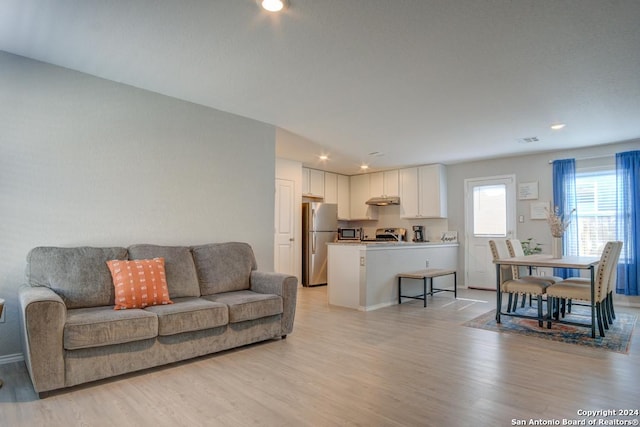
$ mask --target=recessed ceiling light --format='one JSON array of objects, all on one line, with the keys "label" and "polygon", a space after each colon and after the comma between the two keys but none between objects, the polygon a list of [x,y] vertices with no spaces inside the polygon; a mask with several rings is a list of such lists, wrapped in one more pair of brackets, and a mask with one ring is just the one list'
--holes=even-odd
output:
[{"label": "recessed ceiling light", "polygon": [[258,0],[259,4],[263,7],[262,8],[270,12],[278,12],[286,8],[287,4],[287,0]]},{"label": "recessed ceiling light", "polygon": [[319,158],[319,159],[324,161],[328,160],[328,156],[323,154],[324,155],[320,155]]},{"label": "recessed ceiling light", "polygon": [[362,164],[360,167],[361,170],[366,170],[370,167],[366,164]]},{"label": "recessed ceiling light", "polygon": [[555,123],[557,124],[553,124],[549,127],[553,130],[558,130],[562,129],[567,125],[564,123]]}]

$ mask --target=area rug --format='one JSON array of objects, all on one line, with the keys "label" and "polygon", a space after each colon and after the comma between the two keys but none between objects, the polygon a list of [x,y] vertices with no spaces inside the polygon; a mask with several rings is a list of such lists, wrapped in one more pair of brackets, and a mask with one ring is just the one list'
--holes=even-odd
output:
[{"label": "area rug", "polygon": [[[591,338],[591,327],[582,327],[557,323],[552,323],[552,329],[546,329],[546,321],[543,328],[539,328],[537,320],[502,315],[500,325],[495,322],[495,309],[465,323],[464,326],[504,333],[523,335],[607,350],[624,354],[628,354],[631,338],[637,319],[636,315],[616,312],[616,318],[605,332],[605,336],[601,338],[596,325],[596,338]],[[571,314],[566,315],[565,320],[590,324],[590,312],[588,307],[580,307],[574,306]],[[518,314],[537,316],[537,308],[518,308]]]}]

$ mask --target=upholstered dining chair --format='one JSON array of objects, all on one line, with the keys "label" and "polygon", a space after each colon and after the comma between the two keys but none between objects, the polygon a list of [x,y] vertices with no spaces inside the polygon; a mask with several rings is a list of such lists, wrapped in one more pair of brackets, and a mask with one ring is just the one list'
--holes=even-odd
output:
[{"label": "upholstered dining chair", "polygon": [[[524,299],[528,295],[535,297],[537,301],[538,317],[538,323],[541,328],[543,325],[543,309],[542,296],[549,284],[541,281],[530,281],[522,279],[513,278],[513,269],[509,266],[500,265],[499,276],[500,287],[499,292],[509,294],[507,313],[517,310],[516,304],[512,305],[513,296],[522,295]],[[494,261],[511,257],[505,240],[490,240],[489,243]]]},{"label": "upholstered dining chair", "polygon": [[[600,336],[605,337],[604,328],[608,327],[605,310],[603,301],[607,298],[609,291],[610,283],[614,277],[614,270],[617,269],[618,260],[623,242],[611,241],[606,243],[600,259],[594,280],[594,300],[596,311],[596,319],[598,326]],[[546,288],[549,317],[547,327],[551,328],[551,315],[554,305],[559,311],[560,300],[576,300],[589,302],[591,305],[591,288],[589,279],[589,287],[583,283],[576,283],[576,278],[561,281]],[[560,316],[557,310],[555,314],[556,319]]]},{"label": "upholstered dining chair", "polygon": [[[605,318],[605,322],[603,322],[605,329],[608,329],[608,324],[611,324],[615,318],[615,312],[613,304],[613,293],[616,285],[617,277],[617,267],[623,243],[624,242],[616,241],[611,255],[613,259],[614,264],[610,272],[607,281],[607,292],[602,302]],[[564,280],[564,282],[588,287],[590,292],[590,278],[580,277],[571,277]],[[568,310],[570,313],[572,301],[568,300]],[[600,266],[599,264],[598,269],[599,271]]]},{"label": "upholstered dining chair", "polygon": [[[521,279],[529,281],[540,281],[549,285],[563,280],[562,278],[555,276],[542,276],[522,275],[522,269],[527,267],[517,266],[512,266],[512,277],[515,279]],[[509,253],[511,257],[518,257],[525,256],[520,239],[507,239],[506,242]],[[517,296],[514,297],[514,310],[517,305]],[[525,304],[525,298],[522,299],[522,308]],[[530,297],[530,306],[531,304],[531,295]]]}]

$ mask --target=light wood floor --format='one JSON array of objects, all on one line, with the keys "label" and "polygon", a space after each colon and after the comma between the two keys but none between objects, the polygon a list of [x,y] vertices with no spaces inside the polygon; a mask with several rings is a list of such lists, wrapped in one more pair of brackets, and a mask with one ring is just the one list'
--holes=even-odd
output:
[{"label": "light wood floor", "polygon": [[[640,408],[640,339],[636,332],[628,355],[464,327],[462,323],[494,308],[494,292],[463,290],[456,302],[448,292],[434,296],[425,310],[419,300],[366,313],[327,306],[326,287],[299,288],[299,301],[294,331],[286,340],[275,340],[189,361],[56,392],[41,400],[34,394],[23,363],[0,365],[0,376],[6,383],[0,391],[0,426],[350,426],[511,426],[514,420],[578,418],[577,410]],[[638,314],[638,309],[618,308]]]}]

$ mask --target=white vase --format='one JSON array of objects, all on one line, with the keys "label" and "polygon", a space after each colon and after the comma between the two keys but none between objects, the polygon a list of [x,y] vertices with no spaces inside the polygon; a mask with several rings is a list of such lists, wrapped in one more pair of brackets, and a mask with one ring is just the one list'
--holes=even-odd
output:
[{"label": "white vase", "polygon": [[558,258],[556,259],[562,258],[563,254],[563,241],[562,237],[552,237],[551,250],[552,254],[552,258]]}]

